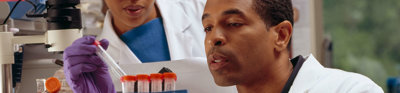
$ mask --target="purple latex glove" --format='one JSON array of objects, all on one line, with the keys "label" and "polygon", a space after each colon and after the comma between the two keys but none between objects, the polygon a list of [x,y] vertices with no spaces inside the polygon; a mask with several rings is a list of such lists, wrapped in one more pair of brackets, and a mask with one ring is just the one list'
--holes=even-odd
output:
[{"label": "purple latex glove", "polygon": [[[64,54],[64,71],[66,79],[66,80],[73,91],[75,93],[115,93],[115,91],[113,83],[110,74],[109,74],[107,65],[95,54],[97,47],[92,43],[95,41],[95,37],[91,36],[87,36],[76,40],[74,42],[72,45],[65,49]],[[103,48],[107,49],[109,42],[104,39],[100,41]]]}]

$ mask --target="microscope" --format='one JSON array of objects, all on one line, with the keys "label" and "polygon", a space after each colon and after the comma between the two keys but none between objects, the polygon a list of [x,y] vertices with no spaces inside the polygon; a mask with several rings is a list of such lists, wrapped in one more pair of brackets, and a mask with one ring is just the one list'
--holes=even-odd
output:
[{"label": "microscope", "polygon": [[[38,15],[26,15],[29,17],[44,17],[47,22],[47,30],[44,35],[19,36],[14,36],[13,31],[10,31],[6,24],[1,24],[0,27],[0,72],[1,76],[0,80],[2,91],[1,89],[1,93],[13,93],[12,70],[12,64],[14,64],[14,55],[15,45],[20,44],[45,44],[48,52],[62,52],[66,48],[73,43],[73,41],[81,37],[82,37],[82,33],[81,28],[82,28],[81,15],[80,9],[77,9],[75,6],[79,4],[81,0],[47,0],[46,5],[47,13]],[[5,5],[0,3],[0,8]],[[2,11],[3,13],[8,11]],[[1,15],[0,19],[2,19]]]}]

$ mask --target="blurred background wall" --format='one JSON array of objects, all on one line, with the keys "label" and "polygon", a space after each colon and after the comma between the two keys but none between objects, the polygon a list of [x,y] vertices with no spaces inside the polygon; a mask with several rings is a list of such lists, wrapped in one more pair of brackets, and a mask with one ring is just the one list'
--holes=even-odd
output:
[{"label": "blurred background wall", "polygon": [[349,71],[352,71],[360,73],[369,77],[386,90],[386,80],[390,77],[399,76],[400,68],[400,29],[399,31],[400,23],[400,0],[323,0],[323,20],[325,35],[332,37],[333,47],[333,52],[332,67],[338,68]]},{"label": "blurred background wall", "polygon": [[[398,77],[400,73],[400,20],[400,0],[292,0],[295,9],[295,13],[298,18],[294,25],[294,30],[292,52],[292,56],[313,54],[316,55],[318,60],[325,66],[340,69],[347,71],[356,72],[367,76],[374,81],[386,91],[384,92],[394,92],[390,91],[387,84],[390,83],[389,77]],[[397,80],[396,87],[400,85]]]}]

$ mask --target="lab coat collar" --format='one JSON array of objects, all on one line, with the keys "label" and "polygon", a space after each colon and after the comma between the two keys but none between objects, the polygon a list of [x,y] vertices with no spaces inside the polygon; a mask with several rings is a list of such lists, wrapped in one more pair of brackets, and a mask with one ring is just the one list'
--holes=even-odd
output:
[{"label": "lab coat collar", "polygon": [[187,19],[189,18],[182,7],[176,8],[177,6],[175,5],[181,5],[180,2],[186,1],[184,0],[156,0],[156,4],[160,10],[161,15],[163,19],[165,31],[168,43],[171,59],[171,60],[175,60],[187,58],[192,56],[192,47],[191,43],[193,42],[191,37],[185,34],[186,29],[190,26],[192,22],[191,22]]},{"label": "lab coat collar", "polygon": [[108,49],[106,50],[118,64],[123,63],[121,64],[130,63],[141,63],[141,62],[135,55],[132,51],[127,51],[130,50],[128,46],[120,39],[113,28],[112,21],[112,15],[110,11],[107,11],[106,16],[104,22],[103,32],[96,38],[99,39],[107,39],[110,43]]},{"label": "lab coat collar", "polygon": [[164,25],[166,28],[173,31],[182,32],[186,31],[185,29],[189,27],[191,24],[192,23],[188,20],[187,19],[189,18],[182,8],[176,8],[177,6],[175,5],[181,5],[178,3],[182,0],[157,0],[156,3],[156,4],[160,10],[160,13],[163,19]]},{"label": "lab coat collar", "polygon": [[323,75],[328,73],[322,73],[324,72],[324,68],[315,58],[311,53],[306,59],[306,60],[303,64],[303,65],[299,71],[294,81],[292,87],[291,85],[290,91],[306,91],[308,90],[318,83],[318,82],[321,78],[321,76],[325,76]]}]

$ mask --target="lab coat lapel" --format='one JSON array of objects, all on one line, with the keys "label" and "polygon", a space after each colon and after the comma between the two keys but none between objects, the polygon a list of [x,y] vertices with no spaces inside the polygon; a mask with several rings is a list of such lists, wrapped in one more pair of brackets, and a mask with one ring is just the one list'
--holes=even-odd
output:
[{"label": "lab coat lapel", "polygon": [[176,8],[180,4],[176,4],[174,3],[179,3],[174,0],[157,0],[156,3],[157,4],[163,19],[164,27],[168,43],[168,44],[171,60],[175,60],[180,59],[187,58],[192,56],[192,49],[191,42],[192,44],[192,39],[189,35],[185,35],[185,31],[191,24],[192,23],[188,20],[188,17],[184,11],[184,10],[180,8]]},{"label": "lab coat lapel", "polygon": [[97,38],[98,40],[103,39],[107,39],[110,43],[108,49],[106,50],[110,55],[117,63],[118,64],[125,64],[138,63],[142,63],[136,56],[129,48],[119,37],[115,32],[113,28],[111,20],[112,16],[111,12],[108,11],[105,18],[104,23],[103,31]]},{"label": "lab coat lapel", "polygon": [[322,76],[326,75],[324,68],[315,58],[311,53],[303,64],[297,75],[289,92],[304,92],[308,91],[317,84],[320,79],[321,81]]}]

